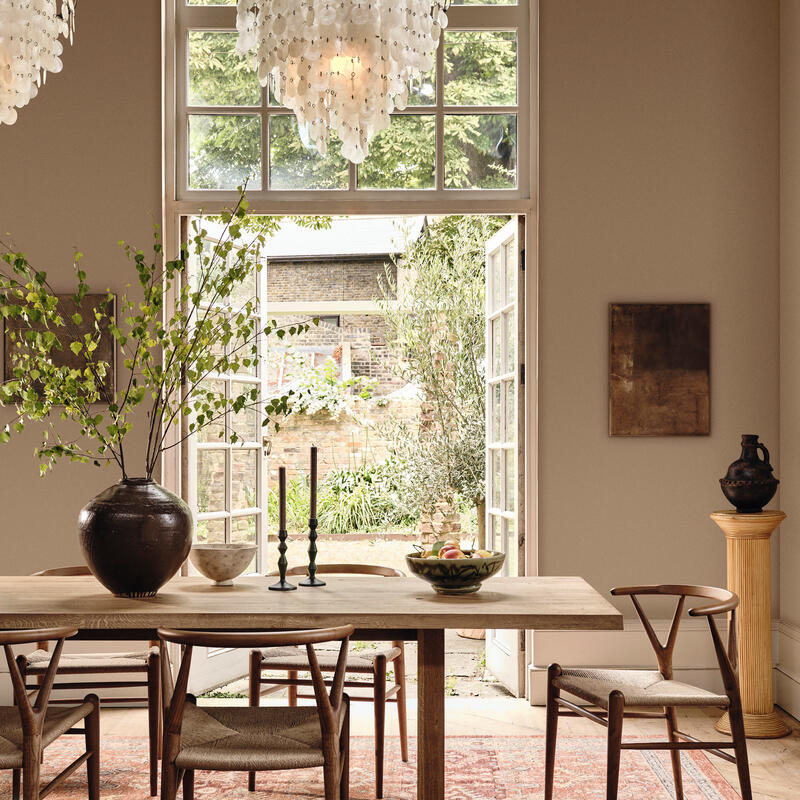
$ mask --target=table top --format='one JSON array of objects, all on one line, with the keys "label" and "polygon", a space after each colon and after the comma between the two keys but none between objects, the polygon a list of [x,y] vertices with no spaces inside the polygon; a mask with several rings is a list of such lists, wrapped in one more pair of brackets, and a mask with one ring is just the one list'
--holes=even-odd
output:
[{"label": "table top", "polygon": [[270,592],[267,587],[276,579],[259,576],[238,578],[232,587],[216,587],[201,577],[178,577],[169,582],[156,597],[141,599],[115,598],[91,576],[59,577],[14,576],[0,578],[0,628],[13,629],[66,625],[88,630],[141,630],[162,627],[240,630],[319,627],[348,623],[364,629],[437,629],[452,628],[622,630],[622,615],[581,577],[494,577],[476,594],[455,597],[439,595],[417,578],[324,575],[328,586],[287,592]]}]

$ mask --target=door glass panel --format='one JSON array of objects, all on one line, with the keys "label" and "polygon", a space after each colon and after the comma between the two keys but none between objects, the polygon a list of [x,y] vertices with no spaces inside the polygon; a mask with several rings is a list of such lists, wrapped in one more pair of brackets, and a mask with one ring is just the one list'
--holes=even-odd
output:
[{"label": "door glass panel", "polygon": [[235,543],[256,543],[256,538],[257,524],[255,515],[249,515],[240,517],[233,517],[231,521],[231,541]]},{"label": "door glass panel", "polygon": [[493,442],[500,442],[502,433],[501,428],[501,419],[502,407],[501,394],[502,388],[500,383],[493,385],[492,392],[492,401],[491,418],[492,422],[491,429]]},{"label": "door glass panel", "polygon": [[505,482],[506,486],[505,511],[515,511],[516,481],[516,452],[513,448],[504,450],[505,466]]},{"label": "door glass panel", "polygon": [[[245,408],[238,412],[232,414],[232,430],[236,433],[240,443],[259,441],[259,413],[257,407],[248,407],[253,402],[248,399]],[[252,392],[254,384],[238,382],[231,382],[231,389],[232,397],[237,397],[243,394]]]},{"label": "door glass panel", "polygon": [[505,254],[505,267],[506,277],[505,281],[506,291],[506,303],[512,302],[516,299],[517,281],[517,248],[514,241],[508,243],[504,246]]},{"label": "door glass panel", "polygon": [[225,511],[225,450],[216,450],[200,449],[197,455],[197,479],[198,509],[199,513],[214,511]]},{"label": "door glass panel", "polygon": [[196,526],[196,536],[198,542],[211,543],[221,543],[225,542],[225,519],[207,519],[205,520],[198,520]]},{"label": "door glass panel", "polygon": [[504,566],[504,574],[515,576],[519,574],[518,551],[516,540],[515,523],[513,519],[506,520],[507,528],[507,543],[506,558]]},{"label": "door glass panel", "polygon": [[493,450],[491,459],[492,463],[492,505],[500,509],[502,502],[502,490],[503,486],[502,477],[502,450]]},{"label": "door glass panel", "polygon": [[259,450],[251,449],[239,450],[234,448],[231,452],[232,464],[232,509],[240,509],[260,507],[257,495],[257,482]]},{"label": "door glass panel", "polygon": [[515,384],[513,380],[504,381],[505,407],[505,437],[506,441],[513,441],[516,434],[516,395]]},{"label": "door glass panel", "polygon": [[491,310],[495,311],[502,306],[502,276],[501,261],[499,251],[496,251],[491,257],[491,276],[490,280],[492,289],[491,296]]},{"label": "door glass panel", "polygon": [[505,350],[506,356],[505,373],[513,373],[515,368],[516,346],[516,334],[514,312],[510,311],[503,313]]},{"label": "door glass panel", "polygon": [[252,271],[245,279],[233,286],[231,292],[230,303],[235,311],[243,309],[247,302],[251,302],[255,303],[257,295],[257,290],[258,272]]},{"label": "door glass panel", "polygon": [[[216,411],[212,411],[212,416],[218,419],[200,430],[197,435],[199,442],[223,442],[225,435],[225,416],[224,412]],[[224,392],[224,382],[216,379],[202,381],[202,386],[213,392],[218,394]]]},{"label": "door glass panel", "polygon": [[492,377],[501,374],[502,368],[501,325],[501,320],[499,317],[491,320],[490,328],[492,359]]}]

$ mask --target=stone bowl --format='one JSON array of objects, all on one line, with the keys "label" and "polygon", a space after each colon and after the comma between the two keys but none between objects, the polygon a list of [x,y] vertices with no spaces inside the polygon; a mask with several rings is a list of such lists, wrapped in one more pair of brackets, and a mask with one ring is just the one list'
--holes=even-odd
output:
[{"label": "stone bowl", "polygon": [[[406,562],[411,573],[431,584],[436,593],[446,595],[459,595],[477,592],[483,582],[498,572],[502,567],[505,560],[505,553],[493,552],[489,557],[455,559],[423,558],[416,553],[406,555]],[[464,553],[469,555],[470,551]]]},{"label": "stone bowl", "polygon": [[253,544],[239,543],[194,543],[190,552],[190,561],[201,574],[215,582],[215,586],[229,586],[233,584],[233,579],[241,575],[251,562],[257,550],[257,546]]}]

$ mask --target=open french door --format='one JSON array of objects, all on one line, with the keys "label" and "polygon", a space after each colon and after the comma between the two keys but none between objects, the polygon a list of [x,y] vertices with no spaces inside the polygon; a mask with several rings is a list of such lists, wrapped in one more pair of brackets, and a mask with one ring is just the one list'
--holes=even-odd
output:
[{"label": "open french door", "polygon": [[[187,439],[187,499],[195,519],[195,540],[201,542],[244,542],[259,545],[256,556],[245,574],[261,571],[265,568],[263,556],[267,538],[266,501],[267,493],[267,454],[262,434],[260,403],[237,413],[228,411],[218,423]],[[197,647],[193,658],[189,686],[190,693],[199,694],[243,676],[248,670],[246,653],[238,650],[203,648]],[[266,378],[266,341],[260,336],[258,364],[239,374],[210,373],[207,380],[229,397],[235,397],[255,386],[259,388],[259,401],[265,398]],[[265,315],[266,269],[252,273],[245,283],[235,290],[236,296],[223,299],[234,308],[242,307],[251,298],[256,298],[259,316]],[[209,587],[211,591],[231,591],[225,587]],[[235,443],[230,442],[233,430],[240,439]],[[260,318],[259,326],[262,330],[266,319]],[[190,563],[190,574],[197,574]],[[210,223],[205,226],[213,230]]]},{"label": "open french door", "polygon": [[[502,574],[516,576],[525,573],[524,485],[524,318],[520,311],[524,296],[524,218],[515,216],[486,243],[486,416],[487,459],[486,468],[486,535],[488,548],[507,553]],[[486,634],[486,667],[515,697],[524,694],[524,631],[488,630]]]}]

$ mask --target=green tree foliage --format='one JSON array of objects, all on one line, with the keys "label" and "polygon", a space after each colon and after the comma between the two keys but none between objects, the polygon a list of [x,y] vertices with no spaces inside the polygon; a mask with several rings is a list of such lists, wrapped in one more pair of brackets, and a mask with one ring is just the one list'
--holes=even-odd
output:
[{"label": "green tree foliage", "polygon": [[413,510],[430,507],[439,501],[462,500],[477,506],[483,503],[485,491],[485,412],[484,253],[486,240],[504,223],[501,218],[480,216],[450,217],[433,222],[397,263],[397,300],[391,303],[396,287],[388,278],[380,308],[387,325],[387,339],[401,357],[394,368],[399,378],[418,387],[422,391],[424,416],[411,421],[396,420],[382,432],[389,437],[397,460],[397,479],[403,486],[400,494]]},{"label": "green tree foliage", "polygon": [[[279,227],[280,217],[263,217],[248,225],[247,202],[242,194],[234,209],[221,215],[222,235],[211,245],[202,219],[196,220],[190,241],[182,243],[178,259],[164,260],[160,233],[156,226],[152,259],[123,241],[119,243],[133,266],[136,284],[119,298],[116,316],[112,312],[115,297],[109,292],[85,321],[81,315],[84,299],[90,290],[79,252],[74,259],[77,288],[65,313],[45,273],[33,267],[24,254],[0,241],[0,316],[8,322],[12,376],[0,388],[0,406],[12,407],[17,414],[0,431],[0,441],[7,442],[30,422],[45,423],[41,445],[37,450],[42,475],[60,458],[97,464],[116,463],[126,478],[130,473],[125,457],[125,441],[132,428],[131,416],[138,405],[148,407],[144,474],[150,478],[167,444],[168,431],[187,417],[186,436],[209,427],[226,434],[222,421],[251,407],[258,407],[266,427],[288,411],[289,393],[260,404],[257,387],[241,384],[244,389],[227,397],[220,383],[209,379],[215,374],[247,372],[257,364],[259,338],[273,333],[279,338],[306,331],[308,323],[298,323],[282,328],[272,321],[261,327],[256,309],[257,298],[246,288],[261,265],[260,251],[268,237]],[[101,341],[107,326],[122,357],[126,375],[115,390],[106,388],[106,377],[112,365],[101,357]],[[64,419],[78,423],[79,436],[74,440],[62,434]],[[82,360],[80,369],[66,364],[58,353],[68,349]],[[230,442],[239,441],[235,428],[228,432]],[[190,264],[194,262],[195,280],[188,281]]]}]

